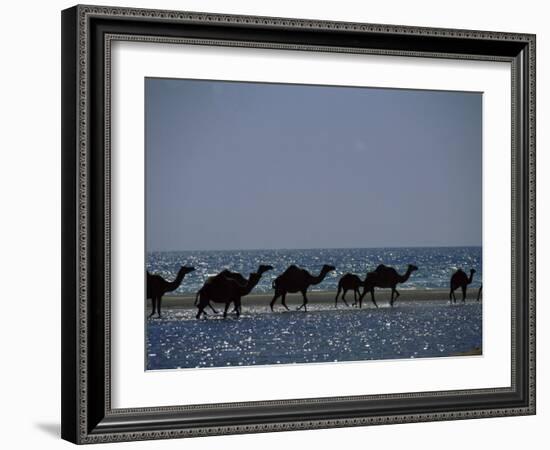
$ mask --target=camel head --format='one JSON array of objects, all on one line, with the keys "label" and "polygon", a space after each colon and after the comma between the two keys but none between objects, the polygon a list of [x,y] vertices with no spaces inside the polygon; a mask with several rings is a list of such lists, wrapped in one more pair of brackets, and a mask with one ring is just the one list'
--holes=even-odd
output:
[{"label": "camel head", "polygon": [[476,270],[475,269],[471,269],[470,272],[471,276],[472,275],[476,273]]},{"label": "camel head", "polygon": [[266,272],[270,270],[274,269],[274,267],[270,265],[260,265],[258,268],[257,273],[261,275]]},{"label": "camel head", "polygon": [[321,272],[325,274],[329,273],[330,272],[335,270],[336,269],[335,266],[324,264],[326,265],[323,265]]},{"label": "camel head", "polygon": [[417,271],[418,269],[418,267],[412,264],[409,264],[408,266],[408,270],[411,272]]},{"label": "camel head", "polygon": [[181,266],[180,270],[178,270],[184,274],[186,274],[192,272],[196,269],[195,268],[190,266]]}]

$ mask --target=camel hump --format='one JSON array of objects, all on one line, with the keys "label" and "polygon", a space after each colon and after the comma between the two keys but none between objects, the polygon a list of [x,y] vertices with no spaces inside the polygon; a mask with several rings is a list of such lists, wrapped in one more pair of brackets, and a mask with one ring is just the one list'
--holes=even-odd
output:
[{"label": "camel hump", "polygon": [[452,275],[451,279],[451,283],[460,282],[464,281],[462,280],[467,280],[468,278],[465,272],[460,268]]},{"label": "camel hump", "polygon": [[388,268],[388,267],[383,264],[379,264],[375,270],[375,272],[384,270]]},{"label": "camel hump", "polygon": [[204,281],[203,286],[201,289],[206,287],[216,282],[216,279],[220,278],[220,274],[216,275],[215,275],[207,277],[208,278]]},{"label": "camel hump", "polygon": [[343,275],[340,280],[345,280],[358,278],[360,278],[355,275],[350,273],[347,273]]},{"label": "camel hump", "polygon": [[231,279],[236,281],[240,284],[246,284],[247,280],[244,276],[239,273],[235,272],[232,272],[227,269],[224,269],[219,275],[225,278]]},{"label": "camel hump", "polygon": [[286,275],[293,275],[304,272],[304,270],[293,264],[292,264],[285,270],[281,276]]}]

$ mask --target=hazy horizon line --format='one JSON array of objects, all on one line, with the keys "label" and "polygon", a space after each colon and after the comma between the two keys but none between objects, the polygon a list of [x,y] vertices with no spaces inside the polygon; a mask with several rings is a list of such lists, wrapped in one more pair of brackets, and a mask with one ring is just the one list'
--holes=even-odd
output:
[{"label": "hazy horizon line", "polygon": [[284,250],[282,251],[294,250],[298,251],[305,250],[354,250],[377,249],[392,249],[415,248],[446,248],[469,247],[483,247],[482,244],[474,245],[476,244],[469,244],[465,245],[418,245],[396,246],[348,247],[315,247],[293,248],[239,248],[217,249],[209,249],[163,250],[155,249],[157,250],[150,250],[146,249],[147,253],[158,252],[213,252],[217,251],[220,252],[243,251],[265,251]]}]

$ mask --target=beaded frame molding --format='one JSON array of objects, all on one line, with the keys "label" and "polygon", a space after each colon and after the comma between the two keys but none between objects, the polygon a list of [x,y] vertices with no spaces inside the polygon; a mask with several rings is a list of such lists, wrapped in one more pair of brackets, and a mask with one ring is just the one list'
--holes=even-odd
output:
[{"label": "beaded frame molding", "polygon": [[[535,35],[523,34],[280,18],[212,14],[79,5],[62,11],[62,437],[77,444],[338,427],[535,414]],[[353,53],[510,62],[511,66],[512,196],[511,222],[512,226],[512,350],[511,387],[502,388],[235,403],[127,409],[111,408],[110,297],[110,87],[111,43],[118,40],[201,45],[232,46],[324,52]]]}]

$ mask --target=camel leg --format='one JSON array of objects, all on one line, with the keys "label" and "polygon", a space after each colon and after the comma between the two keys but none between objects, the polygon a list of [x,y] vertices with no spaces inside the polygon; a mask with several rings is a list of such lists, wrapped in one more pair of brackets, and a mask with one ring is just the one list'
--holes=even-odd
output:
[{"label": "camel leg", "polygon": [[482,286],[481,286],[478,291],[477,300],[479,302],[481,297],[482,291]]},{"label": "camel leg", "polygon": [[227,313],[229,306],[231,302],[227,302],[225,305],[224,313],[223,314],[223,315],[224,320],[227,316]]},{"label": "camel leg", "polygon": [[374,304],[377,309],[378,307],[378,306],[375,300],[374,294],[374,290],[375,289],[371,290],[371,300],[373,304]]},{"label": "camel leg", "polygon": [[[362,295],[360,295],[359,302],[359,308],[362,309],[362,303],[363,299],[366,295],[368,291],[365,289],[364,288]],[[371,292],[371,297],[372,295],[372,290]]]},{"label": "camel leg", "polygon": [[456,303],[456,297],[454,293],[454,289],[451,289],[449,296],[451,304],[452,303]]},{"label": "camel leg", "polygon": [[271,311],[273,311],[273,307],[277,299],[280,295],[280,294],[276,292],[271,302],[270,301],[270,305]]},{"label": "camel leg", "polygon": [[302,291],[303,299],[303,304],[296,310],[302,310],[300,309],[304,308],[304,311],[307,312],[307,306],[308,300],[306,295],[306,291]]},{"label": "camel leg", "polygon": [[234,311],[235,313],[236,311],[236,315],[237,319],[240,315],[241,309],[241,304],[240,299],[236,299],[238,300],[234,300],[234,306],[235,304]]},{"label": "camel leg", "polygon": [[214,314],[217,314],[218,312],[212,305],[209,301],[208,305]]},{"label": "camel leg", "polygon": [[204,313],[206,317],[206,312],[204,312],[205,304],[204,306],[201,302],[198,306],[198,312],[196,316],[196,319],[200,319],[201,314]]},{"label": "camel leg", "polygon": [[158,297],[157,300],[157,310],[158,318],[162,317],[161,316],[161,303],[162,297]]},{"label": "camel leg", "polygon": [[[394,302],[395,302],[400,295],[398,291],[394,288],[393,290],[392,288],[392,297],[391,306],[393,307]],[[395,292],[395,296],[394,298],[394,294]]]},{"label": "camel leg", "polygon": [[282,305],[286,308],[287,312],[289,309],[286,303],[286,293],[285,293],[283,294],[282,295],[281,299]]},{"label": "camel leg", "polygon": [[356,307],[358,302],[359,306],[360,305],[362,304],[362,300],[365,294],[364,291],[361,295],[361,293],[359,293],[359,297],[357,301],[352,304],[352,307]]},{"label": "camel leg", "polygon": [[150,319],[155,313],[156,309],[156,305],[155,298],[151,298],[152,307],[152,311],[150,315],[149,316]]},{"label": "camel leg", "polygon": [[466,297],[466,293],[467,289],[468,288],[464,287],[462,289],[462,302],[465,303]]},{"label": "camel leg", "polygon": [[[354,290],[354,303],[358,302],[357,301],[357,292],[358,291]],[[345,299],[343,295],[342,298],[342,299],[344,303],[347,306],[345,307],[349,307],[350,306]]]},{"label": "camel leg", "polygon": [[346,306],[349,306],[345,298],[345,296],[347,292],[347,290],[344,290],[342,297],[342,299]]}]

